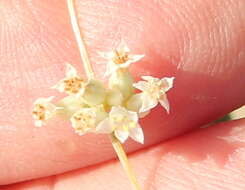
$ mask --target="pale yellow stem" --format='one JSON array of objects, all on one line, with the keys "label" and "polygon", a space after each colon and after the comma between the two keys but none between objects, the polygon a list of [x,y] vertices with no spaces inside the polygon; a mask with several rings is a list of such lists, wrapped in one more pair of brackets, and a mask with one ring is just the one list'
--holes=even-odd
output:
[{"label": "pale yellow stem", "polygon": [[113,134],[110,134],[111,141],[114,149],[115,150],[120,161],[131,183],[134,190],[141,190],[140,186],[134,173],[130,165],[126,154],[121,143],[120,142]]},{"label": "pale yellow stem", "polygon": [[67,3],[70,16],[72,26],[78,46],[80,53],[81,58],[83,62],[83,64],[86,74],[89,79],[94,78],[94,73],[90,62],[89,59],[88,53],[86,48],[85,43],[80,30],[78,23],[75,9],[74,5],[73,0],[67,0]]}]

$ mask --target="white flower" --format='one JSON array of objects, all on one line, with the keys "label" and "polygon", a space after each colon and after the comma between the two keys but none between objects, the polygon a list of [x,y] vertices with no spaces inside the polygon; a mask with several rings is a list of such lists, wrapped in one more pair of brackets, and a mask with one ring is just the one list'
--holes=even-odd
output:
[{"label": "white flower", "polygon": [[129,54],[130,51],[124,41],[121,41],[120,45],[113,51],[112,52],[104,53],[100,53],[102,57],[108,59],[108,62],[105,75],[107,76],[108,75],[114,74],[117,70],[129,67],[133,62],[137,62],[138,61],[145,56],[143,55],[133,55]]},{"label": "white flower", "polygon": [[114,132],[115,137],[122,143],[124,143],[129,136],[136,141],[142,143],[143,145],[144,141],[144,135],[142,129],[139,124],[138,121],[138,114],[135,112],[130,111],[120,106],[113,106],[110,112],[109,111],[109,116],[99,123],[96,129],[97,133],[110,133]]},{"label": "white flower", "polygon": [[81,92],[86,84],[85,80],[78,76],[76,69],[71,65],[70,64],[66,64],[66,77],[58,82],[55,86],[51,87],[55,89],[56,89],[60,92],[65,92],[70,95],[76,94]]},{"label": "white flower", "polygon": [[104,111],[103,106],[93,106],[95,107],[87,108],[82,108],[74,113],[71,118],[72,127],[76,130],[74,131],[80,135],[82,135],[88,132],[95,132],[96,125],[101,121],[107,116],[107,113]]},{"label": "white flower", "polygon": [[53,104],[50,102],[52,101],[54,97],[52,96],[48,98],[38,98],[34,103],[34,105],[32,113],[33,117],[35,121],[35,126],[40,127],[46,124],[46,121],[52,117],[55,113],[57,109],[57,107]]},{"label": "white flower", "polygon": [[143,102],[142,103],[139,112],[144,112],[148,111],[154,107],[159,103],[166,109],[167,113],[169,113],[169,108],[170,110],[169,104],[166,93],[169,90],[173,87],[173,83],[174,77],[165,77],[161,79],[156,78],[149,76],[143,76],[142,79],[146,80],[144,81],[140,81],[132,85],[136,88],[142,91],[139,100]]}]

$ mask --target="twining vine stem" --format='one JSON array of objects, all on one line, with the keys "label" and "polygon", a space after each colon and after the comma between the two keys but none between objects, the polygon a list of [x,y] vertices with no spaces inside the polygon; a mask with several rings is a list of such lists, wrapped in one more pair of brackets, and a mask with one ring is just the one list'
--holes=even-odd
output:
[{"label": "twining vine stem", "polygon": [[[88,53],[78,24],[77,17],[74,5],[73,0],[67,0],[67,3],[71,21],[72,26],[73,30],[78,46],[80,54],[86,74],[89,79],[93,79],[94,78],[94,74],[91,63],[90,64]],[[117,138],[115,138],[114,134],[110,134],[110,138],[114,149],[115,150],[122,165],[127,174],[130,181],[132,185],[135,190],[141,190],[133,171],[130,165],[126,154],[121,143],[120,142]]]}]

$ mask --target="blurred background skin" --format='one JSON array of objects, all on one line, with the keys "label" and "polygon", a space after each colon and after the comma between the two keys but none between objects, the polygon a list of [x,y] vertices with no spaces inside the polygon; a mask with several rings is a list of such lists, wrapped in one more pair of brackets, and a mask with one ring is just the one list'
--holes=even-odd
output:
[{"label": "blurred background skin", "polygon": [[[147,140],[144,146],[129,141],[125,145],[128,152],[134,152],[130,158],[140,182],[145,189],[196,189],[245,190],[245,151],[244,146],[245,136],[244,119],[220,124],[213,124],[210,128],[199,129],[200,127],[221,117],[245,104],[245,33],[245,4],[244,0],[176,0],[140,1],[120,0],[116,1],[100,0],[78,0],[76,4],[79,20],[94,68],[98,77],[102,78],[105,68],[95,64],[100,61],[97,51],[110,51],[123,37],[133,52],[146,54],[145,59],[131,67],[137,81],[142,75],[150,75],[158,77],[169,76],[176,77],[174,89],[168,94],[171,105],[171,113],[168,115],[160,109],[154,110],[149,117],[141,121]],[[30,112],[34,100],[41,96],[58,95],[50,87],[63,77],[65,61],[74,64],[82,74],[83,70],[77,47],[71,28],[65,0],[9,0],[0,2],[0,144],[0,190],[75,189],[130,189],[130,185],[118,162],[113,160],[115,156],[108,139],[101,135],[88,135],[80,137],[73,133],[68,122],[59,120],[51,121],[49,125],[40,129],[34,127]],[[235,118],[234,111],[230,117]]]}]

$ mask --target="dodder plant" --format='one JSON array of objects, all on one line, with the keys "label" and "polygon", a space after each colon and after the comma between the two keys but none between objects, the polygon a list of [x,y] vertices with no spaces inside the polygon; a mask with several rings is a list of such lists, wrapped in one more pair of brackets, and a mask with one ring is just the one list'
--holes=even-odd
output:
[{"label": "dodder plant", "polygon": [[[99,54],[107,60],[107,65],[105,75],[110,77],[107,85],[104,84],[99,80],[95,78],[86,50],[78,25],[72,0],[68,0],[68,6],[71,17],[71,21],[76,39],[78,44],[87,78],[81,77],[72,65],[66,64],[66,76],[51,88],[68,95],[57,103],[52,102],[54,97],[43,98],[39,98],[34,102],[34,106],[32,114],[35,121],[35,126],[40,127],[46,124],[48,120],[55,116],[59,116],[66,119],[70,120],[73,129],[79,135],[83,135],[90,132],[95,133],[100,133],[109,134],[113,146],[134,188],[140,190],[140,188],[129,164],[125,153],[121,144],[125,142],[130,137],[134,140],[140,143],[144,144],[144,136],[143,131],[139,123],[139,119],[146,116],[159,102],[169,113],[169,102],[165,93],[172,88],[174,77],[166,77],[161,79],[150,76],[142,76],[143,80],[135,83],[131,74],[128,69],[131,64],[140,60],[145,55],[133,55],[123,40],[116,49],[111,52]],[[136,94],[135,89],[142,91]]]}]

